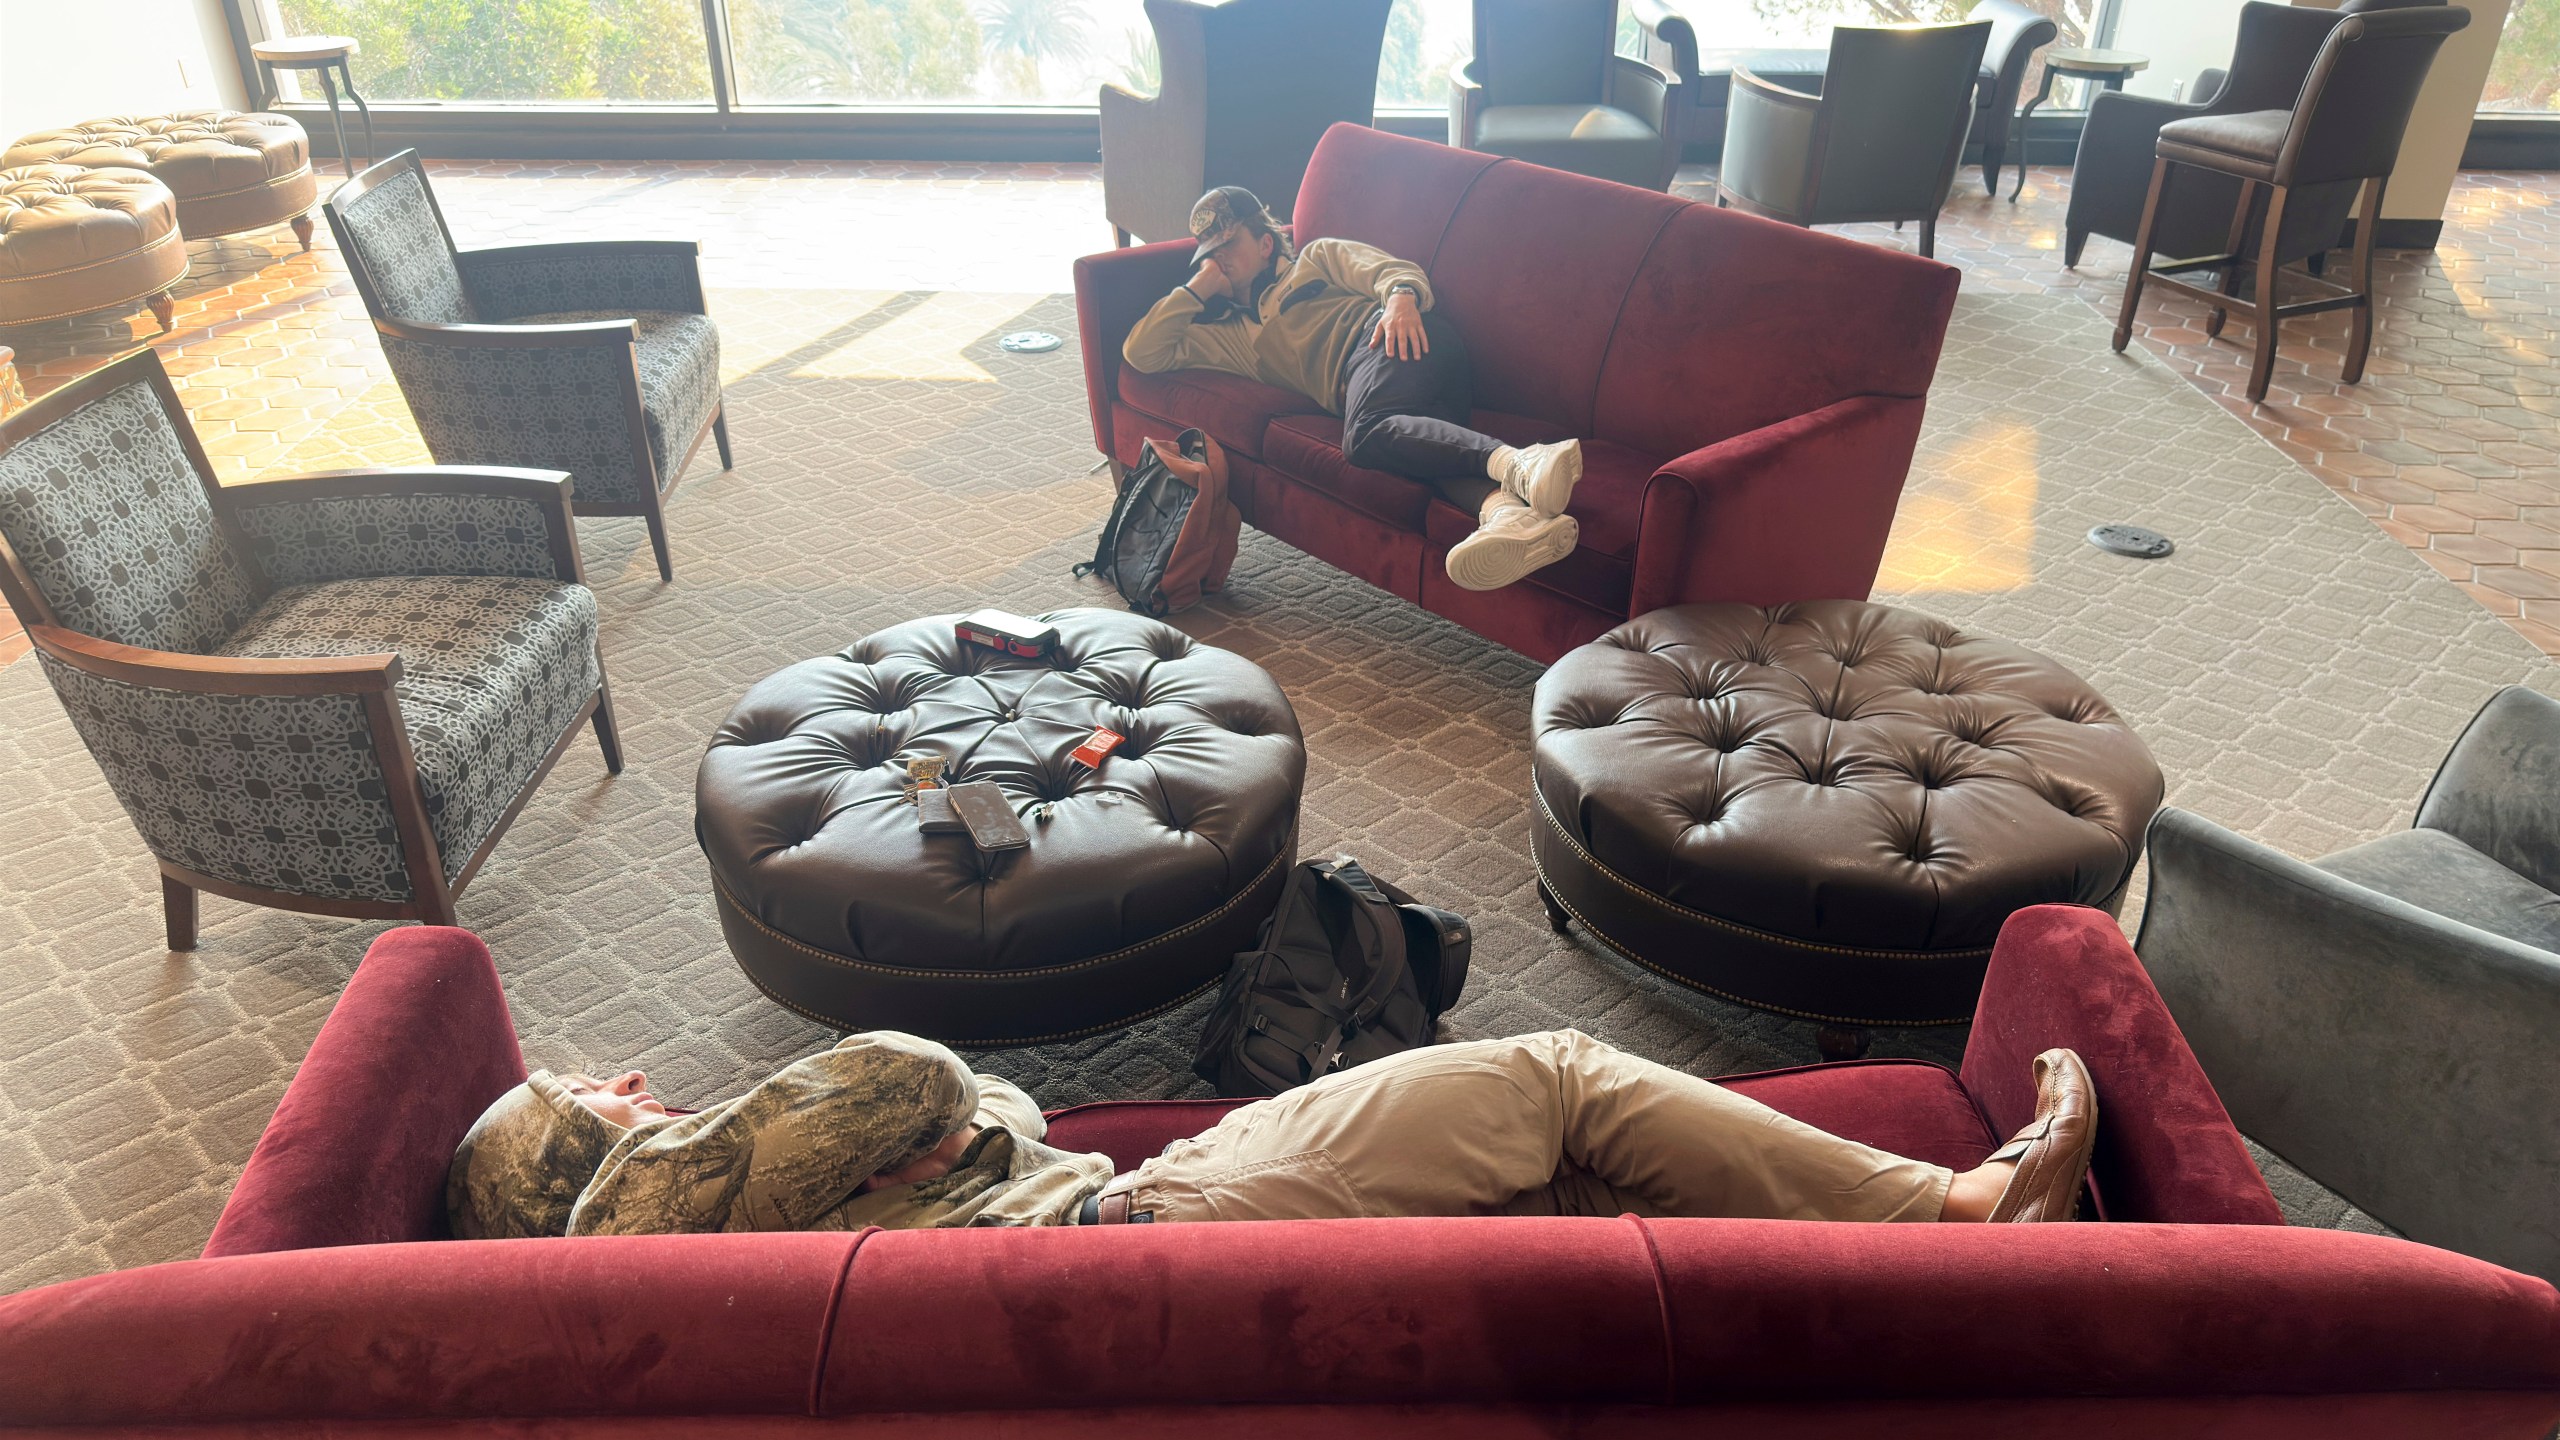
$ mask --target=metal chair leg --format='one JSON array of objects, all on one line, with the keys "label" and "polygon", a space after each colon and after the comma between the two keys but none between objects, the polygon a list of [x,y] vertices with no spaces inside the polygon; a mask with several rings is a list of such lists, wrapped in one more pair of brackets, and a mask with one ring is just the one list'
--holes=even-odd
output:
[{"label": "metal chair leg", "polygon": [[322,81],[332,119],[333,136],[346,177],[352,179],[356,173],[343,128],[337,86],[328,66],[321,66],[316,71]]},{"label": "metal chair leg", "polygon": [[347,96],[356,104],[362,118],[366,144],[366,157],[368,166],[379,158],[369,105],[354,86],[351,70],[342,57],[337,63],[337,68]]}]

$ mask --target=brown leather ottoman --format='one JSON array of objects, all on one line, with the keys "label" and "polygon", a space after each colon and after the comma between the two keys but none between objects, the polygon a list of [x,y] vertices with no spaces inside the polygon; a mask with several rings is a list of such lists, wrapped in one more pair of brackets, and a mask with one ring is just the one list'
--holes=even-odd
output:
[{"label": "brown leather ottoman", "polygon": [[176,199],[178,227],[187,238],[200,240],[289,223],[304,250],[309,250],[314,227],[307,213],[316,201],[316,181],[310,165],[307,134],[296,121],[280,114],[201,110],[149,116],[110,116],[23,137],[0,156],[0,170],[38,163],[141,170],[167,186]]},{"label": "brown leather ottoman", "polygon": [[[1637,618],[1567,655],[1543,676],[1534,695],[1534,848],[1542,897],[1559,932],[1576,919],[1612,949],[1684,985],[1755,1007],[1845,1027],[1957,1023],[1971,1016],[1993,940],[2012,910],[2055,901],[2117,909],[2163,785],[2148,749],[2089,686],[2051,659],[1911,612],[1854,601],[1817,601],[1765,609],[1733,604],[1674,607]],[[1854,1030],[1825,1036],[1826,1049],[1856,1051],[1865,1042]]]},{"label": "brown leather ottoman", "polygon": [[[782,671],[753,687],[715,734],[698,772],[696,834],[709,860],[726,940],[750,980],[788,1009],[842,1029],[889,1028],[972,1045],[1033,1043],[1118,1027],[1177,1003],[1220,979],[1235,952],[1252,947],[1291,863],[1306,761],[1296,716],[1278,685],[1258,666],[1161,623],[1124,612],[1074,608],[1045,616],[1061,633],[1049,657],[1020,660],[956,641],[950,616],[915,621]],[[922,835],[902,794],[901,751],[943,755],[952,781],[989,780],[1002,787],[1032,838],[1028,850],[982,854],[966,834]],[[1097,772],[1068,758],[1098,725],[1127,737]]]},{"label": "brown leather ottoman", "polygon": [[70,317],[141,302],[147,302],[165,331],[173,324],[173,306],[167,291],[187,273],[187,258],[176,224],[174,200],[167,188],[141,171],[43,164],[0,170],[0,325],[25,324]]}]

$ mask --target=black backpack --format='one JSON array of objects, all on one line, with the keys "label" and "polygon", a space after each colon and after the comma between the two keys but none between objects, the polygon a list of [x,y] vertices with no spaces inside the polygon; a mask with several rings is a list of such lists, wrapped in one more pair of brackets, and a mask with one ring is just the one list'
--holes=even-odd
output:
[{"label": "black backpack", "polygon": [[1373,878],[1348,856],[1296,865],[1255,950],[1237,954],[1204,1030],[1193,1068],[1224,1096],[1269,1096],[1328,1074],[1429,1043],[1436,1018],[1457,1001],[1465,983],[1472,944],[1469,924],[1454,912],[1416,903],[1400,889]]},{"label": "black backpack", "polygon": [[1188,608],[1208,593],[1224,589],[1238,550],[1241,516],[1229,498],[1226,456],[1214,440],[1197,428],[1186,430],[1175,440],[1147,439],[1139,463],[1125,474],[1111,513],[1100,534],[1093,559],[1073,567],[1077,578],[1098,574],[1109,580],[1131,609],[1153,617]]}]

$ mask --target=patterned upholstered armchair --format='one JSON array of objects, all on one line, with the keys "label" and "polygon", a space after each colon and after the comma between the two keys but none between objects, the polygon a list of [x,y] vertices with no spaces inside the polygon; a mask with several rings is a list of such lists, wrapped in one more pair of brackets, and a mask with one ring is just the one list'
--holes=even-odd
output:
[{"label": "patterned upholstered armchair", "polygon": [[644,517],[662,579],[672,579],[662,500],[709,433],[725,470],[732,464],[719,381],[719,340],[705,307],[695,241],[605,241],[456,250],[415,151],[404,151],[358,174],[335,191],[323,207],[406,400],[431,453],[443,465],[530,466],[569,472],[576,488],[578,514]]},{"label": "patterned upholstered armchair", "polygon": [[336,472],[220,488],[155,354],[143,349],[45,397],[0,425],[0,581],[64,707],[160,866],[170,948],[195,948],[198,890],[274,907],[344,916],[454,923],[456,898],[542,778],[590,719],[610,771],[622,761],[597,644],[598,612],[579,565],[566,477],[534,471],[454,468]]}]

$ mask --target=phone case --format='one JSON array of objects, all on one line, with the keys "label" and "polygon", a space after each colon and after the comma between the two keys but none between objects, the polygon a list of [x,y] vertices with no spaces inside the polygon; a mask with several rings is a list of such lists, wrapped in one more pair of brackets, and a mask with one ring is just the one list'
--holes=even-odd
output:
[{"label": "phone case", "polygon": [[977,781],[951,787],[948,792],[952,808],[967,826],[978,848],[987,852],[1026,848],[1031,840],[1000,788],[991,782]]}]

